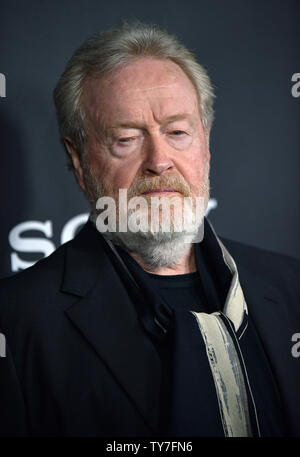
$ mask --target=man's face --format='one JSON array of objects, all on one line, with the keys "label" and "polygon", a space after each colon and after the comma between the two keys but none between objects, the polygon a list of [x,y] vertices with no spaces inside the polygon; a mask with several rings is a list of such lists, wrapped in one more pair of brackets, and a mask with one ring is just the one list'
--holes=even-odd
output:
[{"label": "man's face", "polygon": [[[85,160],[94,180],[107,195],[117,195],[119,189],[128,189],[128,195],[159,196],[200,196],[208,198],[206,183],[209,165],[209,156],[208,143],[200,117],[197,93],[192,83],[179,66],[169,60],[160,60],[152,58],[142,58],[116,71],[111,75],[101,79],[89,79],[85,85],[82,102],[87,116],[88,134]],[[83,172],[77,170],[77,177],[82,188],[92,195],[95,189],[90,189],[90,183]]]}]

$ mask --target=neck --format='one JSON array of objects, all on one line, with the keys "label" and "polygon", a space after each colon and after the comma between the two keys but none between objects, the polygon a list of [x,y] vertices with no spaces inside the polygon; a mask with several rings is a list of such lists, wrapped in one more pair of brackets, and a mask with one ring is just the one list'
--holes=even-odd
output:
[{"label": "neck", "polygon": [[144,263],[140,256],[139,257],[136,253],[130,252],[129,253],[140,266],[147,272],[156,274],[161,275],[177,275],[190,273],[198,271],[197,270],[195,254],[195,250],[192,244],[190,248],[176,265],[171,267],[164,267],[157,269],[150,268],[149,266]]}]

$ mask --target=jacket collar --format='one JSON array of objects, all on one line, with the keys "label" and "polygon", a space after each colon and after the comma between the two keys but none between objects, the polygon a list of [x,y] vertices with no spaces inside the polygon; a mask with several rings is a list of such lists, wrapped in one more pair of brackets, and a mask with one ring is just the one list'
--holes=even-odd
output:
[{"label": "jacket collar", "polygon": [[[61,290],[65,293],[74,295],[78,298],[65,312],[73,324],[90,344],[123,388],[148,426],[155,432],[159,411],[160,367],[158,355],[151,343],[145,336],[139,323],[135,309],[114,267],[109,258],[106,242],[89,221],[74,240],[67,245],[63,282]],[[120,347],[125,348],[120,352]]]}]

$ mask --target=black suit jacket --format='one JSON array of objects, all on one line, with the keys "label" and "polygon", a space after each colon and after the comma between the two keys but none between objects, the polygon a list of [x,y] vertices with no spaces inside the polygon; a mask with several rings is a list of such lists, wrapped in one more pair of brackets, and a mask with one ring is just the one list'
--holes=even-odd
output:
[{"label": "black suit jacket", "polygon": [[[8,427],[6,414],[0,412],[0,433],[44,435],[125,436],[155,436],[158,417],[161,367],[157,353],[140,326],[134,306],[108,255],[106,243],[89,221],[72,241],[61,246],[55,253],[28,269],[14,276],[0,281],[0,329],[5,335],[10,351],[8,381],[0,393],[10,407]],[[294,259],[223,239],[224,244],[236,261],[245,298],[268,357],[282,397],[286,424],[290,435],[300,435],[300,360],[292,356],[292,334],[300,332],[300,312],[299,263]]]}]

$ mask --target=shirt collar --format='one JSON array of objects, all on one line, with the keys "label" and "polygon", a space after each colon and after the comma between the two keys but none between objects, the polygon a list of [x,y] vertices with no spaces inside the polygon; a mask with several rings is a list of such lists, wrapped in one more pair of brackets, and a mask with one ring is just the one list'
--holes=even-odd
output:
[{"label": "shirt collar", "polygon": [[238,270],[235,262],[233,258],[228,251],[222,242],[216,234],[212,225],[208,220],[207,222],[210,228],[213,233],[222,253],[223,261],[225,263],[231,274],[231,281],[224,305],[223,312],[232,322],[234,326],[236,332],[241,331],[241,327],[245,328],[248,312],[247,306],[241,285],[240,284]]}]

